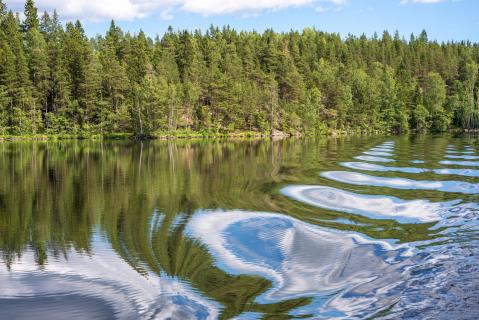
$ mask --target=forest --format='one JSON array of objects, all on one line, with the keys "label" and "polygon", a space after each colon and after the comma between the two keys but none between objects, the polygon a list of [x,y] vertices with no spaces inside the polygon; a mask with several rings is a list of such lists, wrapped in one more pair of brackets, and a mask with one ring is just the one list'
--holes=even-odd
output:
[{"label": "forest", "polygon": [[253,134],[268,134],[277,130],[288,134],[369,133],[393,133],[479,129],[479,45],[466,41],[440,42],[429,40],[426,31],[404,38],[397,31],[392,35],[386,31],[380,36],[375,34],[371,37],[322,32],[313,28],[279,33],[269,29],[263,32],[235,30],[227,26],[220,28],[212,26],[206,31],[175,30],[171,27],[160,37],[151,38],[141,31],[137,34],[122,31],[113,20],[106,34],[88,38],[80,21],[62,23],[57,13],[39,13],[33,0],[26,0],[23,20],[0,0],[0,135],[69,135],[81,137],[126,133],[141,137],[195,133],[203,135],[248,133]]}]

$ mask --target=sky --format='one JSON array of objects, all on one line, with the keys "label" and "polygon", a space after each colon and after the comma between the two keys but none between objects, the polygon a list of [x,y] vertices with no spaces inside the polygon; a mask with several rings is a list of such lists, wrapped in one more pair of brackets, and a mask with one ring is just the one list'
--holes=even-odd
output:
[{"label": "sky", "polygon": [[[221,26],[228,25],[238,30],[256,30],[260,32],[272,27],[275,31],[301,30],[308,27],[330,32],[339,32],[343,37],[349,34],[360,35],[364,33],[370,37],[376,31],[380,36],[385,29],[392,33],[397,30],[407,39],[411,33],[419,34],[425,28],[430,38],[440,41],[459,40],[469,40],[479,43],[479,0],[473,0],[93,0],[36,0],[35,2],[40,11],[51,11],[56,8],[63,21],[80,19],[88,35],[104,34],[113,18],[123,30],[137,33],[142,30],[151,37],[163,34],[170,25],[175,29],[207,29],[210,25]],[[23,11],[24,0],[4,0],[8,7],[15,11]]]}]

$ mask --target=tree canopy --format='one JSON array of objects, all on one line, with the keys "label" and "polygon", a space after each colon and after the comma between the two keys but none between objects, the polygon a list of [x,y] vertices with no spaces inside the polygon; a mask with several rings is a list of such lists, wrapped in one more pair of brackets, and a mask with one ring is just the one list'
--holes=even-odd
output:
[{"label": "tree canopy", "polygon": [[88,39],[80,21],[61,24],[55,11],[52,15],[46,12],[39,16],[33,0],[28,0],[25,5],[25,18],[23,22],[0,1],[0,134],[87,134],[128,133],[147,135],[163,132],[193,131],[207,133],[232,133],[240,131],[268,132],[272,130],[306,133],[324,133],[329,131],[370,132],[444,131],[452,128],[479,129],[479,45],[465,41],[441,43],[429,40],[424,30],[419,36],[411,35],[407,41],[396,32],[393,36],[386,31],[380,36],[346,36],[309,29],[279,33],[272,30],[239,32],[229,27],[210,27],[206,32],[170,29],[161,37],[149,38],[141,30],[137,35],[122,31],[113,20],[106,35]]}]

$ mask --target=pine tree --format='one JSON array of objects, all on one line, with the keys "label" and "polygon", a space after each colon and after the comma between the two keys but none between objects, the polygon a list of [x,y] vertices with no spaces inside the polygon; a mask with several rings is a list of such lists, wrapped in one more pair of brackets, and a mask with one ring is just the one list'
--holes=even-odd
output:
[{"label": "pine tree", "polygon": [[2,24],[5,19],[7,15],[7,7],[3,0],[0,0],[0,25]]},{"label": "pine tree", "polygon": [[23,29],[25,33],[32,29],[38,29],[39,27],[39,22],[37,8],[36,8],[33,0],[26,0],[24,13],[25,15],[25,19],[23,25]]},{"label": "pine tree", "polygon": [[[69,85],[71,92],[72,103],[79,106],[79,103],[82,98],[82,85],[84,84],[86,75],[85,70],[87,68],[89,43],[84,33],[81,23],[78,20],[75,24],[67,23],[66,30],[62,43],[62,48],[63,58],[66,63],[70,81]],[[75,110],[70,110],[75,119],[75,122],[78,122],[78,115]]]},{"label": "pine tree", "polygon": [[47,42],[49,40],[48,37],[53,31],[53,23],[51,18],[49,14],[45,11],[42,16],[40,20],[40,24],[39,28],[42,33],[46,38]]},{"label": "pine tree", "polygon": [[30,74],[30,79],[33,85],[33,95],[35,106],[41,106],[44,111],[47,107],[47,101],[49,88],[48,77],[49,79],[48,58],[47,45],[42,35],[38,29],[32,28],[26,33],[26,49],[28,58],[28,62]]},{"label": "pine tree", "polygon": [[425,80],[424,87],[424,102],[425,106],[428,110],[431,117],[431,126],[432,130],[437,131],[445,131],[449,126],[451,120],[450,115],[445,112],[444,108],[446,100],[446,87],[445,83],[440,74],[433,72],[429,72]]},{"label": "pine tree", "polygon": [[64,54],[64,41],[63,30],[59,22],[57,14],[55,10],[51,21],[50,32],[47,36],[48,42],[48,57],[49,77],[47,105],[44,111],[44,125],[46,132],[60,133],[60,132],[67,122],[66,115],[70,105],[70,91],[69,74],[67,68],[67,60]]},{"label": "pine tree", "polygon": [[101,98],[101,93],[102,75],[101,77],[102,66],[97,53],[90,51],[87,54],[87,60],[85,68],[83,70],[84,73],[83,78],[84,79],[80,86],[81,90],[81,96],[80,100],[81,112],[80,125],[85,131],[90,131],[88,128],[91,124],[92,126],[99,125],[101,121],[101,112],[99,109]]},{"label": "pine tree", "polygon": [[152,66],[150,62],[150,50],[148,40],[144,32],[140,31],[138,35],[130,40],[130,50],[129,54],[127,58],[128,71],[129,79],[139,84],[147,74],[152,71]]},{"label": "pine tree", "polygon": [[[7,88],[7,94],[10,100],[9,121],[11,133],[18,134],[27,133],[33,131],[36,126],[31,127],[31,123],[28,122],[27,115],[33,111],[33,99],[31,94],[32,90],[27,62],[24,52],[23,46],[22,35],[19,31],[20,27],[17,19],[11,11],[7,16],[2,25],[6,39],[4,49],[6,56],[6,74],[5,76]],[[11,73],[14,69],[14,74]]]},{"label": "pine tree", "polygon": [[0,30],[0,116],[2,117],[0,133],[5,134],[9,133],[10,127],[12,124],[12,117],[15,99],[15,95],[17,88],[15,88],[16,78],[15,61],[15,57],[8,43],[5,38],[5,34]]},{"label": "pine tree", "polygon": [[110,112],[114,112],[114,114],[118,115],[121,107],[127,95],[127,90],[129,85],[126,70],[122,62],[118,58],[118,52],[120,37],[119,33],[113,21],[112,25],[105,39],[100,47],[100,59],[102,66],[102,74],[103,76],[102,83],[104,94],[103,98],[108,100],[111,107]]},{"label": "pine tree", "polygon": [[201,88],[205,71],[204,61],[200,51],[198,42],[196,37],[193,37],[189,32],[184,31],[180,37],[179,42],[179,52],[178,63],[183,85],[184,103],[184,126],[188,131],[194,123],[195,119],[193,119],[193,110],[198,103],[201,95],[202,95]]}]

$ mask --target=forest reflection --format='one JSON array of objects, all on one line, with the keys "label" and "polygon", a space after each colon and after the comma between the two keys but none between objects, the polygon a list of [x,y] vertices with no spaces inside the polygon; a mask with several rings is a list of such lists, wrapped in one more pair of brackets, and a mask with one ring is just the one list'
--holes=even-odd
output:
[{"label": "forest reflection", "polygon": [[[383,139],[318,138],[300,141],[288,140],[275,141],[263,140],[217,140],[213,141],[195,140],[136,142],[122,141],[73,141],[0,143],[0,241],[1,259],[8,268],[28,250],[34,253],[34,261],[40,266],[48,264],[50,259],[63,258],[68,260],[69,253],[92,255],[93,237],[99,235],[104,237],[119,256],[140,274],[146,276],[150,273],[163,274],[187,281],[192,287],[224,307],[220,318],[228,319],[245,312],[258,312],[275,319],[287,318],[292,309],[311,304],[311,297],[301,297],[270,303],[260,303],[256,299],[272,287],[271,280],[255,275],[231,274],[220,268],[206,246],[185,233],[185,228],[195,214],[203,210],[246,210],[260,212],[277,212],[317,226],[359,233],[375,239],[396,239],[399,243],[435,239],[442,228],[431,229],[432,223],[400,223],[391,219],[373,219],[369,217],[323,209],[299,202],[283,195],[280,189],[292,184],[313,184],[321,181],[320,170],[338,170],[340,161],[350,161],[361,150],[372,147]],[[445,150],[448,139],[437,139],[432,141],[415,141],[434,150]],[[403,199],[415,199],[415,191],[401,189],[400,194]],[[431,198],[437,200],[450,200],[444,195],[430,191]],[[337,182],[331,181],[331,187],[337,186]]]}]

